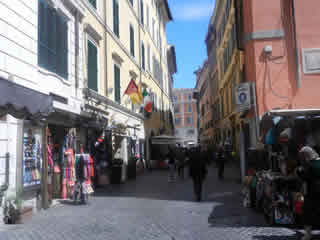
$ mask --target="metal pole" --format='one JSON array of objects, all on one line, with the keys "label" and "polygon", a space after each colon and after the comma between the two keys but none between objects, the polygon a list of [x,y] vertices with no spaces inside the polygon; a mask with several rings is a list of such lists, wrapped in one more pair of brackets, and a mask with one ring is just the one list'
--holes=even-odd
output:
[{"label": "metal pole", "polygon": [[253,93],[254,109],[255,118],[256,132],[256,141],[258,141],[260,132],[259,127],[259,121],[258,117],[257,102],[256,89],[256,85],[253,81],[252,86]]}]

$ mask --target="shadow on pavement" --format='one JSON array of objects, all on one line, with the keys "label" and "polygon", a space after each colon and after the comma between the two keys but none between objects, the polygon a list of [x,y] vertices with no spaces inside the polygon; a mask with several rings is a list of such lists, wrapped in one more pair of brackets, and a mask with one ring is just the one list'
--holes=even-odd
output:
[{"label": "shadow on pavement", "polygon": [[300,240],[303,235],[297,233],[296,235],[284,236],[271,235],[267,236],[253,236],[252,240]]},{"label": "shadow on pavement", "polygon": [[214,206],[212,211],[209,216],[208,221],[211,227],[222,227],[220,226],[229,227],[265,227],[267,226],[262,215],[260,215],[249,209],[242,206],[242,199],[240,193],[235,193],[222,196],[215,197],[215,201],[218,202],[218,205]]}]

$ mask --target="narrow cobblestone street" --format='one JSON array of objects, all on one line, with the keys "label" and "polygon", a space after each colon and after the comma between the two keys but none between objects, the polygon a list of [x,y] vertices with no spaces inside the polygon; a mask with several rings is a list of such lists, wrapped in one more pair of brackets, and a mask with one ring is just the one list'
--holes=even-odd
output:
[{"label": "narrow cobblestone street", "polygon": [[216,178],[215,169],[211,168],[204,189],[204,201],[200,203],[193,201],[192,183],[190,179],[178,180],[174,183],[167,183],[167,171],[160,171],[148,172],[138,177],[136,181],[130,181],[125,184],[117,186],[111,186],[107,189],[99,192],[90,200],[90,204],[86,206],[74,206],[67,203],[42,212],[23,225],[3,226],[0,231],[0,239],[39,240],[69,239],[80,240],[96,240],[100,239],[121,240],[134,240],[138,239],[155,240],[198,240],[213,239],[236,240],[241,239],[272,240],[297,239],[295,232],[284,228],[270,228],[265,225],[262,217],[241,206],[240,185],[228,177],[220,183]]}]

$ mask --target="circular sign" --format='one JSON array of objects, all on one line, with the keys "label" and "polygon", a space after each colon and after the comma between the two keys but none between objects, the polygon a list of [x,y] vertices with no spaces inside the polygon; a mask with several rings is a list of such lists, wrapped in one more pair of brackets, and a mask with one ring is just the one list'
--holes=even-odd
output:
[{"label": "circular sign", "polygon": [[239,94],[239,99],[240,103],[245,103],[247,100],[247,94],[243,92]]}]

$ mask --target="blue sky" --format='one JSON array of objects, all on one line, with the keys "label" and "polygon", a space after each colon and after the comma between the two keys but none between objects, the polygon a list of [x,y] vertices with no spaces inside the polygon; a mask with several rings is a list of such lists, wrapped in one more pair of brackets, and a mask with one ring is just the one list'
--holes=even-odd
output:
[{"label": "blue sky", "polygon": [[209,21],[213,11],[215,0],[168,0],[174,21],[169,23],[167,26],[167,37],[169,43],[175,45],[178,71],[174,78],[174,88],[194,88],[196,80],[194,73],[203,63],[207,56],[205,42],[205,37],[207,32]]}]

